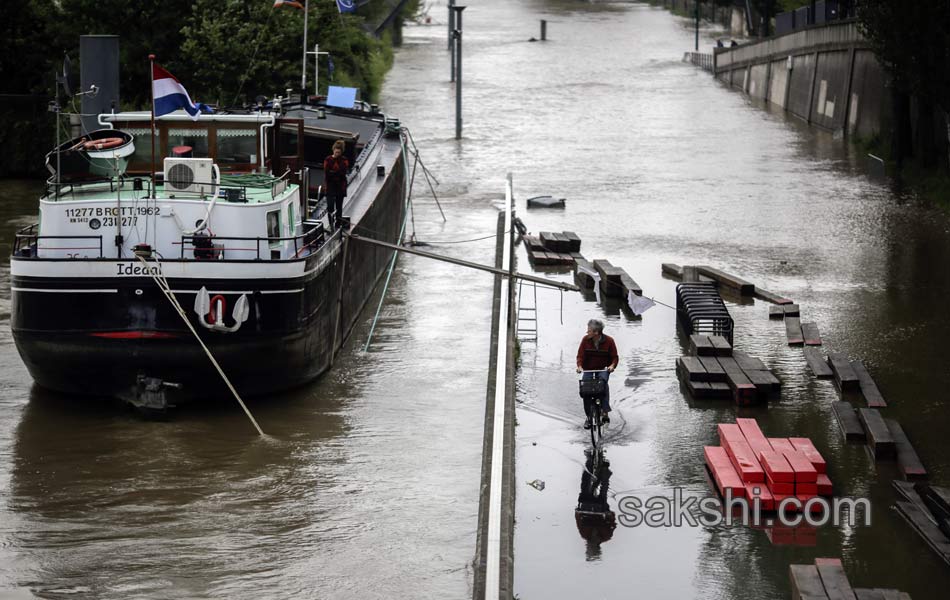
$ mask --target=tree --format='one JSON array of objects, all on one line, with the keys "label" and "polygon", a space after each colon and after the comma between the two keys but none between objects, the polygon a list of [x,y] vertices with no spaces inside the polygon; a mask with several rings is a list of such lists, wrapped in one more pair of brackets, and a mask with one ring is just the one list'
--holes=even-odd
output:
[{"label": "tree", "polygon": [[[863,33],[870,43],[877,57],[890,73],[895,91],[901,95],[914,94],[922,104],[922,115],[929,105],[939,107],[947,123],[947,137],[950,144],[950,2],[895,2],[891,0],[864,0],[858,4],[857,13]],[[908,132],[899,132],[897,136],[905,139],[898,141],[898,160],[903,154]],[[906,108],[909,104],[905,98],[897,98],[896,106]],[[906,119],[906,115],[897,115],[898,128]]]}]

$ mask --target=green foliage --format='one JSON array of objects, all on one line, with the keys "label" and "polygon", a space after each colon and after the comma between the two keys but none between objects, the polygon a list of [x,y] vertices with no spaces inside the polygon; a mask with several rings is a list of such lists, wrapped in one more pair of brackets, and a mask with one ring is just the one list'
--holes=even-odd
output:
[{"label": "green foliage", "polygon": [[[184,39],[181,50],[182,74],[193,97],[225,106],[244,103],[259,94],[270,96],[284,92],[285,88],[299,89],[302,48],[303,13],[289,8],[274,9],[269,2],[250,3],[240,0],[195,0],[186,25],[180,30]],[[378,96],[384,75],[391,65],[392,51],[387,42],[370,37],[362,27],[364,16],[339,15],[334,2],[311,2],[308,22],[308,44],[318,43],[321,51],[329,51],[335,66],[333,81],[329,81],[326,57],[321,57],[321,93],[329,83],[359,87],[364,99],[375,100]],[[308,60],[308,83],[312,84],[312,56]]]},{"label": "green foliage", "polygon": [[888,69],[896,84],[903,90],[929,99],[945,111],[950,111],[950,2],[895,2],[891,0],[863,0],[858,6],[858,16],[863,33],[871,44],[878,58]]},{"label": "green foliage", "polygon": [[[51,148],[54,131],[45,107],[54,94],[54,75],[61,67],[64,52],[69,52],[74,64],[73,83],[78,84],[78,36],[89,34],[115,34],[120,36],[120,87],[123,110],[147,109],[150,99],[149,54],[156,54],[157,62],[180,78],[194,100],[226,106],[242,104],[260,94],[271,97],[299,87],[302,50],[303,12],[292,8],[273,8],[272,0],[73,0],[0,0],[0,22],[5,26],[0,46],[0,139],[34,139],[39,131],[43,143],[8,145],[0,162],[0,176],[39,171],[43,155]],[[363,100],[376,101],[393,58],[390,38],[376,39],[370,33],[392,8],[388,0],[375,0],[354,14],[340,15],[333,0],[312,0],[309,12],[308,44],[319,43],[321,51],[330,51],[336,69],[331,82],[325,56],[320,59],[320,90],[324,94],[329,83],[361,88]],[[418,10],[418,0],[410,0],[402,15]],[[308,87],[312,90],[312,57],[308,58]]]}]

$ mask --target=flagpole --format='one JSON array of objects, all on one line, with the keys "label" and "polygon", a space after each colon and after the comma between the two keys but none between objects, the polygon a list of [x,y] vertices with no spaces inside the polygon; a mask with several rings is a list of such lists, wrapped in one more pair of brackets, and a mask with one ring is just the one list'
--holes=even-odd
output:
[{"label": "flagpole", "polygon": [[306,68],[307,46],[308,21],[309,5],[309,0],[305,0],[304,9],[304,21],[303,44],[301,87],[300,85],[301,92],[301,103],[304,103],[304,99],[306,92]]},{"label": "flagpole", "polygon": [[156,132],[155,123],[154,70],[154,63],[156,56],[150,53],[149,58],[150,65],[149,74],[149,82],[151,93],[151,158],[150,178],[151,182],[151,191],[153,198],[157,198],[157,191],[155,185],[155,138]]}]

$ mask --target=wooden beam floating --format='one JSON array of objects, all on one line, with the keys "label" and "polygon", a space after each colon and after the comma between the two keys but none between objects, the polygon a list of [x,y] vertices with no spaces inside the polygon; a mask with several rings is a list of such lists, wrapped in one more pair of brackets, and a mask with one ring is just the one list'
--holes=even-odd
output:
[{"label": "wooden beam floating", "polygon": [[817,324],[813,322],[808,323],[802,323],[801,327],[804,339],[804,344],[807,346],[822,346],[822,341]]},{"label": "wooden beam floating", "polygon": [[867,408],[860,408],[858,412],[859,418],[867,434],[867,442],[877,460],[896,458],[896,446],[895,441],[881,415],[877,409]]},{"label": "wooden beam floating", "polygon": [[792,304],[792,300],[786,298],[766,290],[760,288],[756,285],[754,296],[759,299],[778,305]]},{"label": "wooden beam floating", "polygon": [[895,443],[898,465],[901,472],[905,479],[910,480],[924,480],[928,477],[927,472],[913,447],[899,423],[892,419],[884,419],[885,423]]},{"label": "wooden beam floating", "polygon": [[805,341],[799,317],[785,317],[785,323],[788,346],[803,346]]},{"label": "wooden beam floating", "polygon": [[813,374],[819,379],[828,378],[833,378],[834,374],[831,368],[822,354],[817,348],[807,346],[804,350],[804,354],[808,365]]},{"label": "wooden beam floating", "polygon": [[829,600],[856,600],[854,592],[843,569],[843,565],[839,559],[816,559],[815,563],[825,592]]},{"label": "wooden beam floating", "polygon": [[663,274],[675,279],[683,279],[683,267],[679,265],[672,263],[664,263],[660,266]]},{"label": "wooden beam floating", "polygon": [[859,359],[851,362],[852,369],[858,379],[861,392],[869,408],[882,408],[888,405],[873,379],[868,372],[864,364]]},{"label": "wooden beam floating", "polygon": [[811,600],[828,599],[823,586],[817,567],[813,565],[802,565],[792,564],[789,568],[792,590],[792,600]]},{"label": "wooden beam floating", "polygon": [[705,276],[718,282],[721,286],[729,288],[736,292],[742,296],[753,296],[755,292],[755,287],[752,283],[733,275],[712,267],[703,265],[705,266],[696,266],[699,274]]},{"label": "wooden beam floating", "polygon": [[709,339],[714,348],[714,355],[718,357],[732,357],[733,353],[733,349],[731,345],[725,337],[716,335],[710,335]]},{"label": "wooden beam floating", "polygon": [[765,363],[759,359],[750,356],[746,353],[742,351],[734,349],[732,355],[741,368],[746,371],[750,370],[763,371],[767,371],[769,370]]},{"label": "wooden beam floating", "polygon": [[847,401],[836,401],[832,403],[832,408],[844,437],[848,441],[866,441],[866,435],[854,408]]},{"label": "wooden beam floating", "polygon": [[582,241],[580,237],[575,233],[570,231],[566,231],[561,234],[567,239],[568,245],[568,252],[575,253],[580,252]]},{"label": "wooden beam floating", "polygon": [[715,356],[715,348],[707,335],[695,334],[690,335],[690,354],[697,356]]},{"label": "wooden beam floating", "polygon": [[836,383],[841,391],[856,391],[860,389],[860,384],[858,378],[851,365],[849,360],[841,353],[831,352],[828,356],[827,362],[834,373],[834,379]]}]

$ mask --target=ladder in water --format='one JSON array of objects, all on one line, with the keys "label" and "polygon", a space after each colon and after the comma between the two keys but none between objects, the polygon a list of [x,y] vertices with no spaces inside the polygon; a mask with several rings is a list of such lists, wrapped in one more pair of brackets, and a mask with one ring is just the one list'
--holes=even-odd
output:
[{"label": "ladder in water", "polygon": [[[519,280],[518,291],[517,336],[520,340],[529,341],[537,341],[538,336],[537,321],[537,285],[533,282],[526,282],[523,280]],[[530,297],[531,303],[528,303],[529,298],[522,292],[526,286],[530,287],[531,295]]]}]

